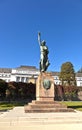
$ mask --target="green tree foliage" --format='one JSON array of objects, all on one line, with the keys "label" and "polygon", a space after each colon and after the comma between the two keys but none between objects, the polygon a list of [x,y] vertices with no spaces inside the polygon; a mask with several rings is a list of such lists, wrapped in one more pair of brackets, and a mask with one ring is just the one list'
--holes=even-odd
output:
[{"label": "green tree foliage", "polygon": [[59,78],[62,82],[62,85],[75,85],[76,84],[75,79],[75,72],[73,66],[74,65],[70,62],[66,62],[62,64],[60,73]]}]

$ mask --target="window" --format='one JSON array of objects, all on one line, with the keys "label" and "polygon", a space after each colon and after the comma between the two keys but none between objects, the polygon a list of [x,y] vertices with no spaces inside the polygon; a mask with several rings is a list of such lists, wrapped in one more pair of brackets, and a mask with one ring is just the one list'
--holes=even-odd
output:
[{"label": "window", "polygon": [[26,82],[28,83],[28,78],[26,78]]},{"label": "window", "polygon": [[58,83],[59,82],[55,82],[56,86]]},{"label": "window", "polygon": [[16,77],[16,82],[20,82],[20,77]]},{"label": "window", "polygon": [[24,82],[24,79],[26,78],[22,77],[21,80],[21,82]]},{"label": "window", "polygon": [[82,86],[82,82],[80,82],[80,86]]},{"label": "window", "polygon": [[54,79],[57,80],[58,78],[59,77],[55,76]]}]

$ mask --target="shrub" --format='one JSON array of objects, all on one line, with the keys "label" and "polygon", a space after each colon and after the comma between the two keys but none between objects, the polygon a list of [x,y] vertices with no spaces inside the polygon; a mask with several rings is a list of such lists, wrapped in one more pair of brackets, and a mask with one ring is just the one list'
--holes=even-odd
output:
[{"label": "shrub", "polygon": [[55,88],[55,99],[58,100],[78,100],[77,95],[78,90],[76,86],[68,86],[56,85]]},{"label": "shrub", "polygon": [[4,80],[0,79],[0,99],[3,100],[5,98],[6,94],[7,85],[8,85]]}]

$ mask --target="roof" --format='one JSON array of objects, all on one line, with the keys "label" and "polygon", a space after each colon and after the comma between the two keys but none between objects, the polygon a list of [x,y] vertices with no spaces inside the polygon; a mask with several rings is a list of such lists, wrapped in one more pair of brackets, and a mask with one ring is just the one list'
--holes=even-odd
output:
[{"label": "roof", "polygon": [[82,73],[76,73],[76,77],[82,77]]},{"label": "roof", "polygon": [[60,72],[51,72],[53,76],[59,76]]},{"label": "roof", "polygon": [[0,73],[11,73],[11,70],[13,69],[9,68],[0,68]]},{"label": "roof", "polygon": [[18,70],[33,70],[38,71],[38,69],[34,66],[26,66],[20,65],[22,66],[15,68]]}]

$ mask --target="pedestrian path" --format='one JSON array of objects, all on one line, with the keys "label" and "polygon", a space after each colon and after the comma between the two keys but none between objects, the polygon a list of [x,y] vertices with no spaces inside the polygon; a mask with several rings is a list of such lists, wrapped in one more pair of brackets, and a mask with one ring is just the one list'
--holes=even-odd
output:
[{"label": "pedestrian path", "polygon": [[0,114],[0,130],[16,130],[14,129],[19,130],[39,130],[37,129],[42,130],[48,130],[52,129],[53,130],[53,129],[57,130],[61,129],[62,130],[74,130],[72,129],[77,130],[75,129],[79,130],[82,130],[82,112],[77,111],[75,112],[65,112],[61,113],[63,112],[57,113],[59,112],[55,113],[25,113],[24,111],[24,107],[15,107],[14,109]]}]

